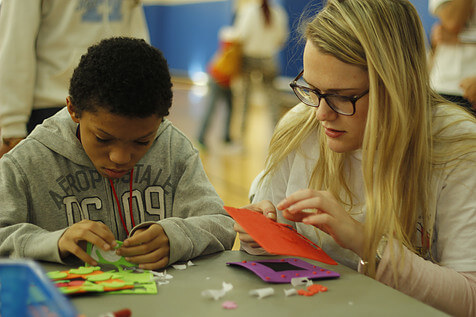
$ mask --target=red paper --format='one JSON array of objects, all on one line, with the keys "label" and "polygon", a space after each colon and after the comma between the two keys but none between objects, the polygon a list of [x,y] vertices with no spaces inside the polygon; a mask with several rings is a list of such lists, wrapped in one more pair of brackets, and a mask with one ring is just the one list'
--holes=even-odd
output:
[{"label": "red paper", "polygon": [[258,212],[246,209],[241,209],[225,206],[226,211],[230,214],[237,223],[239,223],[248,234],[268,252],[274,254],[294,256],[302,257],[328,264],[336,265],[337,263],[330,257],[318,246],[300,234],[293,228],[287,225],[278,223],[265,217],[264,215]]}]

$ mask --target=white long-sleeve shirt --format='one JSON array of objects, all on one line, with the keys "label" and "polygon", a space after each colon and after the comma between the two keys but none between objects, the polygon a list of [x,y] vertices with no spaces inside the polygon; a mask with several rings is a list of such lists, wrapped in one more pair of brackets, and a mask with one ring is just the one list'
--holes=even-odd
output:
[{"label": "white long-sleeve shirt", "polygon": [[265,21],[260,4],[254,3],[248,5],[244,7],[238,12],[234,28],[238,39],[243,43],[243,55],[258,58],[272,58],[282,49],[289,34],[288,19],[287,14],[281,6],[270,2],[270,6],[271,25],[266,26]]}]

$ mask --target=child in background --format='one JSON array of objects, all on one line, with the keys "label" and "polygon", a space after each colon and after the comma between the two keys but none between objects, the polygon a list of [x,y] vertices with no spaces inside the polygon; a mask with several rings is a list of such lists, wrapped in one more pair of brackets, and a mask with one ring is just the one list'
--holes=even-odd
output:
[{"label": "child in background", "polygon": [[[452,315],[476,316],[476,119],[460,107],[445,100],[430,88],[423,28],[415,8],[407,0],[330,0],[314,19],[306,24],[303,68],[290,85],[301,102],[280,121],[272,139],[265,169],[257,185],[253,202],[249,208],[296,227],[299,232],[317,244],[336,261],[367,274],[375,279]],[[262,253],[263,249],[237,224],[243,248],[251,253]]]},{"label": "child in background", "polygon": [[111,250],[116,247],[116,239],[125,241],[115,252],[144,269],[159,269],[180,260],[184,261],[205,254],[231,249],[234,239],[233,222],[223,208],[223,203],[208,180],[196,150],[188,139],[166,119],[172,103],[172,85],[167,63],[161,52],[142,40],[129,38],[111,38],[89,48],[73,74],[66,103],[67,107],[46,121],[17,146],[0,160],[0,255],[58,262],[65,262],[76,257],[92,265],[97,264],[84,250],[87,241],[104,250]]},{"label": "child in background", "polygon": [[223,27],[219,33],[219,47],[215,55],[208,66],[209,80],[210,97],[205,116],[200,129],[198,140],[200,145],[205,149],[207,148],[206,141],[206,137],[212,118],[216,111],[216,106],[220,99],[223,99],[226,107],[225,110],[226,115],[225,119],[223,141],[227,144],[232,143],[231,132],[231,122],[233,110],[233,94],[231,86],[232,81],[241,71],[241,49],[236,40],[233,30],[229,27]]}]

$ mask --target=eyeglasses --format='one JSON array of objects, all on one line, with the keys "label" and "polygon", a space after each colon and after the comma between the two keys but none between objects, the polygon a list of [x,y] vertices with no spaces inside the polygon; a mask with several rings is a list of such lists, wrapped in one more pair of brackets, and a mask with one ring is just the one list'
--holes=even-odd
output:
[{"label": "eyeglasses", "polygon": [[322,99],[324,99],[330,108],[337,113],[343,115],[347,116],[351,116],[355,114],[355,103],[361,98],[366,95],[369,91],[368,89],[361,94],[351,97],[335,94],[322,94],[316,89],[305,86],[298,84],[298,80],[302,77],[303,73],[303,69],[290,84],[293,91],[300,101],[309,106],[318,108]]}]

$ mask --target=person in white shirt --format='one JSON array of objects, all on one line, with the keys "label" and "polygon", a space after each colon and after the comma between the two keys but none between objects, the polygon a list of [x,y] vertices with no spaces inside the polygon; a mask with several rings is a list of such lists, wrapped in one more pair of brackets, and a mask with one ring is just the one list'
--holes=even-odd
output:
[{"label": "person in white shirt", "polygon": [[272,1],[264,0],[256,0],[239,9],[237,15],[233,28],[236,33],[237,40],[241,42],[243,54],[242,69],[243,86],[242,90],[243,106],[241,125],[241,137],[246,132],[247,116],[252,88],[251,75],[257,73],[261,75],[272,117],[273,125],[277,122],[280,116],[280,106],[276,97],[277,93],[274,84],[274,80],[279,74],[279,67],[276,59],[278,54],[283,47],[288,37],[289,30],[288,23],[288,15],[281,5]]},{"label": "person in white shirt", "polygon": [[[320,246],[333,259],[449,314],[459,316],[474,316],[476,311],[476,197],[473,192],[476,187],[476,118],[457,105],[448,102],[430,88],[424,33],[416,10],[408,0],[329,0],[326,6],[305,27],[306,44],[303,57],[303,69],[290,84],[301,103],[284,116],[274,132],[264,170],[254,184],[254,198],[249,208],[278,221],[292,225],[302,234]],[[235,230],[239,233],[242,249],[253,254],[261,254],[265,251],[236,223]]]},{"label": "person in white shirt", "polygon": [[90,0],[3,0],[0,12],[0,126],[2,141],[0,145],[0,157],[28,135],[35,127],[64,107],[70,78],[82,54],[86,53],[88,47],[105,38],[116,36],[123,36],[139,38],[149,41],[148,29],[140,0],[106,0],[102,1]]},{"label": "person in white shirt", "polygon": [[472,0],[429,0],[429,9],[431,13],[439,18],[439,22],[432,28],[432,43],[434,47],[431,72],[431,83],[434,89],[444,97],[449,100],[457,103],[467,108],[474,114],[476,114],[476,102],[473,91],[476,89],[476,1]]}]

